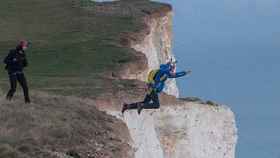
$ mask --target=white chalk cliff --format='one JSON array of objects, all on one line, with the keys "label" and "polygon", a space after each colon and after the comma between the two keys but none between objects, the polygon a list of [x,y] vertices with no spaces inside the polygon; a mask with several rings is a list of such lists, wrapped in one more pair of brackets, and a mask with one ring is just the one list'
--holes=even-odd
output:
[{"label": "white chalk cliff", "polygon": [[[178,99],[175,102],[162,105],[159,110],[144,110],[139,116],[136,111],[126,111],[123,117],[119,111],[106,110],[108,113],[122,119],[126,124],[129,129],[133,142],[131,142],[135,152],[135,158],[235,158],[235,147],[237,140],[237,130],[233,113],[228,107],[204,104],[197,102],[191,102]],[[160,14],[160,16],[147,16],[143,19],[150,31],[142,41],[133,44],[131,47],[140,52],[144,53],[148,61],[148,70],[146,70],[136,79],[144,80],[148,71],[158,67],[161,63],[165,63],[173,55],[171,51],[172,35],[172,11],[168,11]],[[175,80],[170,80],[167,85],[166,93],[178,97],[179,95]]]}]

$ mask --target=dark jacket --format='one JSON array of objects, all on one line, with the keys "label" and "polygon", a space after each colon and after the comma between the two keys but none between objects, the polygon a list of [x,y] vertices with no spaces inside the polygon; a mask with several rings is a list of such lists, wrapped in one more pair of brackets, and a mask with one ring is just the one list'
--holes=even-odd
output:
[{"label": "dark jacket", "polygon": [[25,53],[23,50],[18,47],[15,49],[10,50],[9,54],[8,54],[4,60],[4,62],[6,65],[5,69],[7,70],[9,74],[12,74],[18,72],[22,72],[24,67],[26,67],[28,65]]}]

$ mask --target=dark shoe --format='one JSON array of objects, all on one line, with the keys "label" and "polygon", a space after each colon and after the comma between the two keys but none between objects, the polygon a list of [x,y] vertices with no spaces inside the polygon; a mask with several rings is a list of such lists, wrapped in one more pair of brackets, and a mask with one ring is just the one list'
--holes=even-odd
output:
[{"label": "dark shoe", "polygon": [[26,104],[30,104],[31,102],[29,98],[26,98],[25,101]]},{"label": "dark shoe", "polygon": [[137,106],[137,111],[140,116],[142,109],[143,111],[143,103],[139,103]]},{"label": "dark shoe", "polygon": [[6,98],[9,102],[10,100],[11,102],[12,96],[7,95]]},{"label": "dark shoe", "polygon": [[124,103],[122,109],[121,113],[122,111],[122,115],[128,108],[128,104]]}]

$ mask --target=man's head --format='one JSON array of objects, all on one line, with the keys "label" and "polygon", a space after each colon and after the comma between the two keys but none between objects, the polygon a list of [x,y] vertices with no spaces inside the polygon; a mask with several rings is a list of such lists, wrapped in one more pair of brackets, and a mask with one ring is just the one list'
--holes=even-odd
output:
[{"label": "man's head", "polygon": [[176,73],[176,62],[168,61],[170,62],[168,62],[165,64],[160,65],[161,72],[162,70],[163,72],[172,74]]},{"label": "man's head", "polygon": [[175,59],[173,62],[172,58],[167,64],[169,65],[169,71],[172,75],[172,73],[176,73],[176,65],[177,61]]},{"label": "man's head", "polygon": [[175,63],[170,63],[169,69],[169,73],[173,75],[174,74],[176,73],[176,67]]},{"label": "man's head", "polygon": [[18,45],[17,48],[21,49],[22,50],[26,50],[30,44],[29,42],[25,40],[21,40]]}]

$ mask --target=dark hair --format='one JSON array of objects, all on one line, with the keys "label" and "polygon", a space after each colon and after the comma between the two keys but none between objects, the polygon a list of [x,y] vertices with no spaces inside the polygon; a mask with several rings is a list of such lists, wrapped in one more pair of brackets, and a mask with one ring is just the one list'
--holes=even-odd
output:
[{"label": "dark hair", "polygon": [[25,40],[21,40],[16,47],[17,50],[22,50],[22,49],[25,45],[27,48],[30,44],[31,43]]}]

